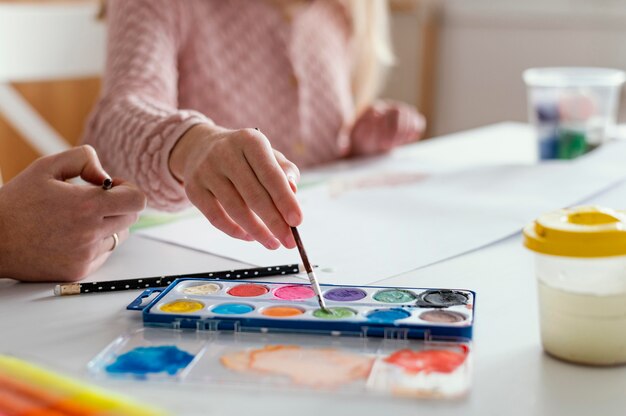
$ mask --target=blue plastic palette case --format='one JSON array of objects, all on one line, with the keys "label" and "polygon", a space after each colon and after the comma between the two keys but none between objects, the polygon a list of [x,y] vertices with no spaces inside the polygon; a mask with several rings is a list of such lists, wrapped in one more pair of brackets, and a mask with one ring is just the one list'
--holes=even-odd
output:
[{"label": "blue plastic palette case", "polygon": [[[90,371],[97,376],[116,377],[146,380],[170,380],[225,385],[290,389],[308,389],[338,393],[367,393],[424,398],[456,398],[464,396],[469,390],[471,366],[471,341],[475,293],[467,290],[320,285],[330,311],[321,310],[309,285],[302,284],[196,279],[179,279],[166,288],[148,289],[129,305],[129,309],[142,311],[145,328],[121,336],[89,363]],[[160,293],[144,306],[143,301],[155,292]]]},{"label": "blue plastic palette case", "polygon": [[[142,311],[144,323],[179,328],[194,328],[220,330],[272,331],[309,332],[325,333],[333,335],[363,335],[368,337],[398,334],[402,337],[421,339],[432,337],[451,337],[471,339],[473,319],[474,293],[466,290],[356,286],[320,285],[330,313],[320,310],[313,290],[308,284],[276,283],[252,281],[232,281],[197,279],[179,279],[166,288],[155,288],[144,291],[127,309]],[[162,292],[147,305],[142,304],[143,300],[156,292]]]}]

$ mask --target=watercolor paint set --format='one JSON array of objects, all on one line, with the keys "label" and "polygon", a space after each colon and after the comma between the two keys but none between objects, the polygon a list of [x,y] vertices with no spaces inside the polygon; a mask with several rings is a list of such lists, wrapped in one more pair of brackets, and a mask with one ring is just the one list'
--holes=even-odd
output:
[{"label": "watercolor paint set", "polygon": [[[144,291],[127,309],[142,311],[145,325],[215,330],[235,330],[265,332],[279,331],[286,332],[310,332],[334,335],[355,335],[369,337],[382,337],[394,333],[401,337],[417,339],[428,339],[434,337],[450,337],[468,339],[472,337],[474,302],[475,294],[467,290],[357,286],[320,285],[329,311],[320,309],[313,290],[308,284],[278,283],[251,281],[230,281],[182,278],[177,280],[165,289],[154,288]],[[156,292],[160,294],[147,304],[142,303]]]},{"label": "watercolor paint set", "polygon": [[120,336],[89,363],[89,371],[97,377],[116,378],[149,381],[191,382],[217,386],[235,386],[254,389],[307,390],[353,394],[375,394],[421,398],[449,399],[463,397],[469,391],[471,376],[471,341],[475,294],[469,290],[320,285],[331,314],[320,310],[310,285],[304,284],[213,280],[184,278],[175,281],[169,287],[147,289],[127,309],[142,311],[145,328]]}]

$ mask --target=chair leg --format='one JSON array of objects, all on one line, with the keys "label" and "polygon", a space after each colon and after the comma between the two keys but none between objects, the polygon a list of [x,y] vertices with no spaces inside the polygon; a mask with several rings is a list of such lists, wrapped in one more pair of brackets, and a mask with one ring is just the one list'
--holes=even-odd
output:
[{"label": "chair leg", "polygon": [[441,29],[442,10],[443,6],[442,2],[438,0],[421,0],[418,5],[419,9],[421,25],[421,46],[418,56],[420,56],[421,68],[418,80],[419,90],[418,97],[418,107],[427,119],[427,128],[425,133],[425,137],[431,137],[436,123],[435,116],[436,84],[437,80],[437,64],[439,48],[439,33]]}]

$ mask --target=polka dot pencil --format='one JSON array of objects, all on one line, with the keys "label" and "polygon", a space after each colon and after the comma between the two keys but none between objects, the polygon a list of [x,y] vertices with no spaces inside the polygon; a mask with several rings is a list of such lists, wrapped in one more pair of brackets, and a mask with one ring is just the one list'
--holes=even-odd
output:
[{"label": "polka dot pencil", "polygon": [[284,265],[242,269],[199,273],[131,279],[96,282],[76,283],[55,285],[54,294],[58,296],[76,295],[81,294],[111,292],[144,289],[150,287],[164,287],[168,285],[178,278],[204,278],[228,280],[233,280],[297,274],[306,271],[302,265],[294,264]]}]

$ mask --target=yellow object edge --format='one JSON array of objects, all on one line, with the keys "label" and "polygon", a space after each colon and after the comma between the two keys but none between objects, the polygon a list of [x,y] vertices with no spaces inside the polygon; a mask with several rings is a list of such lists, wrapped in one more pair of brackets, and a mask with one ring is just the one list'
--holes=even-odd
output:
[{"label": "yellow object edge", "polygon": [[524,239],[524,245],[529,249],[538,253],[558,256],[586,258],[619,256],[626,255],[626,212],[595,206],[582,206],[557,211],[543,215],[525,227],[523,231]]},{"label": "yellow object edge", "polygon": [[57,392],[66,394],[68,398],[81,404],[91,407],[107,416],[166,416],[166,412],[139,403],[120,395],[79,382],[68,377],[59,375],[14,357],[6,355],[0,355],[0,372],[17,380],[34,384],[43,389],[53,390]]}]

